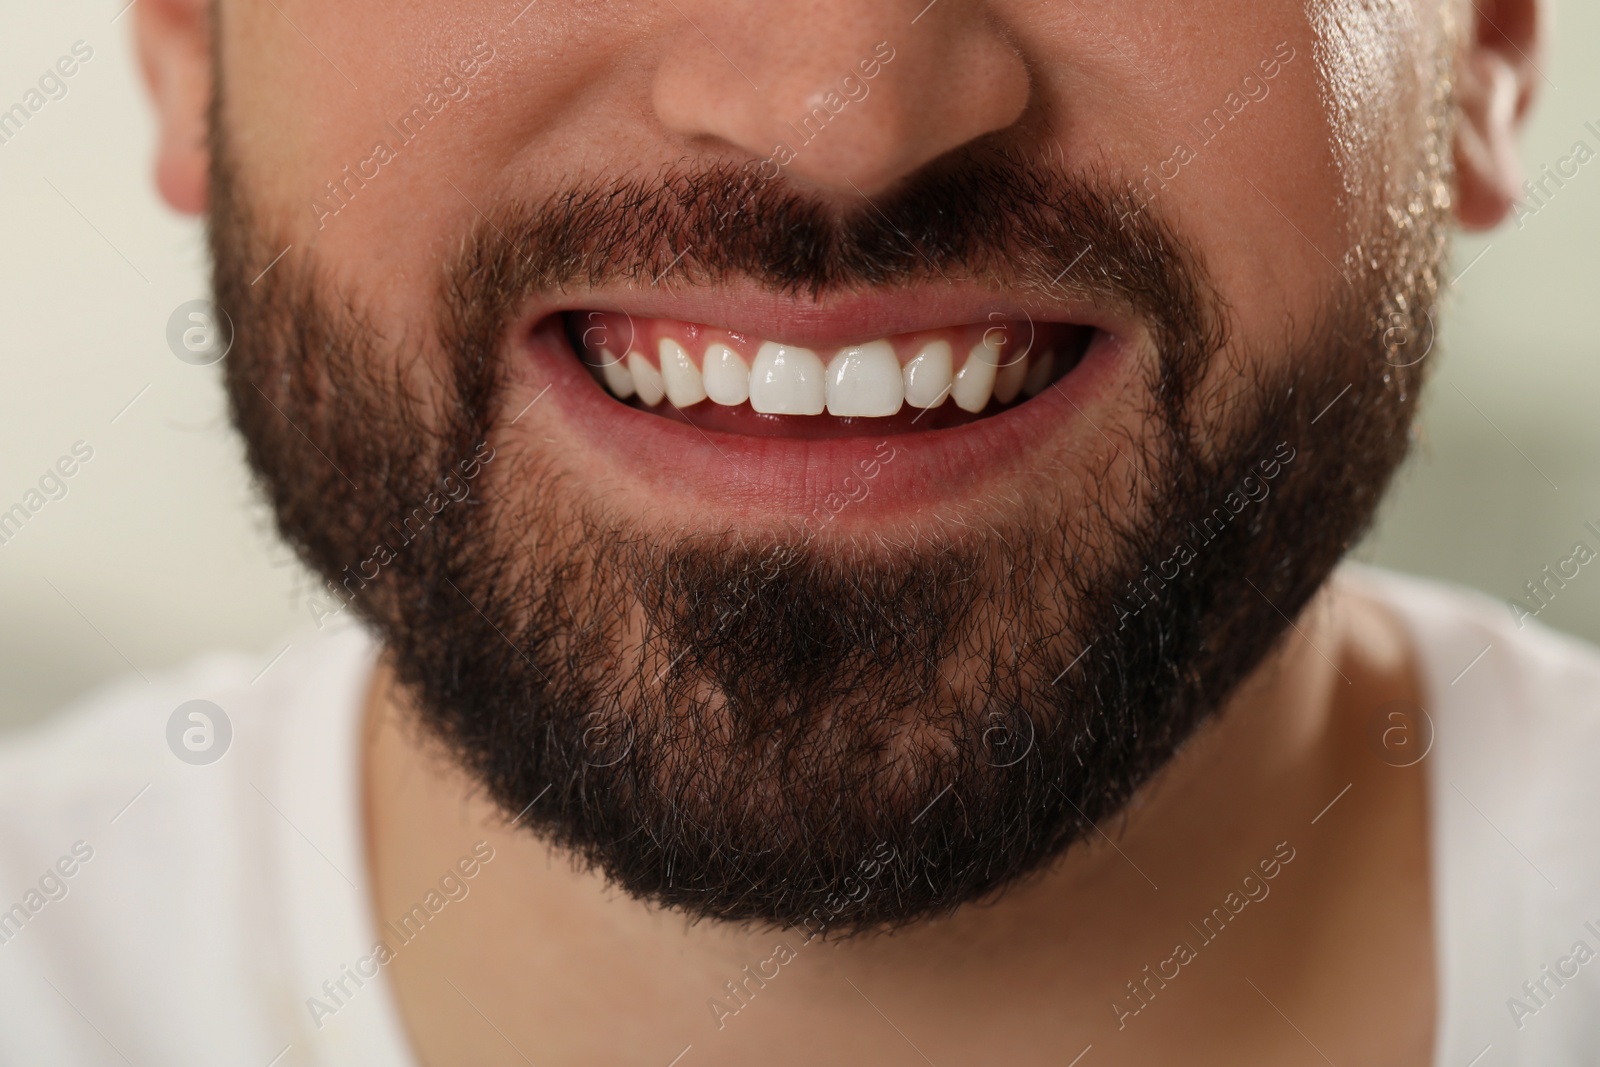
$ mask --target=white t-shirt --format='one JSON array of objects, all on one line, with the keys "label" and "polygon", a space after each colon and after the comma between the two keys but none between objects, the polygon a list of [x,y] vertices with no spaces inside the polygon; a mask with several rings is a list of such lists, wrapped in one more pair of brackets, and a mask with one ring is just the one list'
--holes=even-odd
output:
[{"label": "white t-shirt", "polygon": [[[298,635],[275,661],[216,655],[170,675],[116,682],[34,732],[0,744],[0,1065],[374,1065],[408,1067],[414,1063],[385,974],[355,981],[348,976],[379,939],[371,907],[360,817],[358,732],[376,646],[364,631],[352,625]],[[1532,623],[1519,631],[1508,608],[1481,596],[1364,568],[1345,567],[1338,580],[1357,583],[1400,615],[1418,646],[1436,738],[1428,758],[1439,996],[1437,1067],[1592,1064],[1600,1060],[1600,652]],[[323,985],[344,979],[336,1011]],[[197,699],[223,709],[226,726],[205,705],[176,710]]]}]

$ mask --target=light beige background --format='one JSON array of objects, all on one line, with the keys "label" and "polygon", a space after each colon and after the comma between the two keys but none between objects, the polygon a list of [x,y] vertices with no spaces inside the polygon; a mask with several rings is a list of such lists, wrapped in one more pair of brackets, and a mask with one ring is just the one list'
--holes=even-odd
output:
[{"label": "light beige background", "polygon": [[[33,720],[105,678],[137,670],[148,676],[210,648],[231,647],[273,655],[288,628],[305,624],[308,580],[274,539],[225,420],[217,368],[194,368],[175,359],[164,340],[168,317],[181,302],[205,295],[205,252],[200,226],[167,211],[154,194],[149,171],[153,128],[137,79],[124,0],[55,0],[9,6],[0,17],[0,109],[10,107],[77,40],[87,41],[95,55],[0,153],[0,511],[16,502],[80,438],[96,455],[70,482],[69,494],[42,509],[0,555],[0,725]],[[1453,273],[1462,272],[1440,337],[1418,454],[1404,472],[1361,558],[1467,583],[1507,599],[1582,538],[1600,550],[1584,521],[1600,522],[1600,359],[1600,160],[1595,160],[1534,216],[1458,246]],[[1600,151],[1600,87],[1600,13],[1592,3],[1563,8],[1542,68],[1548,80],[1523,154],[1533,172],[1567,154],[1578,138]],[[1570,583],[1540,618],[1600,640],[1599,562]]]}]

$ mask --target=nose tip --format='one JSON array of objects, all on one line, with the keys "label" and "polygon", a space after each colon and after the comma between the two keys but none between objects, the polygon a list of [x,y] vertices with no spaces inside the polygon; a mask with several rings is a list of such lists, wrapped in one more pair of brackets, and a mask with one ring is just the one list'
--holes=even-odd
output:
[{"label": "nose tip", "polygon": [[978,9],[950,4],[924,11],[854,0],[846,5],[780,5],[724,12],[709,2],[680,8],[688,24],[668,43],[653,82],[653,107],[664,126],[693,145],[716,145],[763,163],[766,176],[784,175],[831,193],[873,195],[962,144],[1015,124],[1027,109],[1031,90],[1024,59]]}]

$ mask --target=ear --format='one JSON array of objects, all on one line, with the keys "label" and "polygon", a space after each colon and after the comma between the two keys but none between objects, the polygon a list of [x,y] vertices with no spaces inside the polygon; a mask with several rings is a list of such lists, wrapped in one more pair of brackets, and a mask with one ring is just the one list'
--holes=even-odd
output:
[{"label": "ear", "polygon": [[144,78],[155,106],[160,133],[156,159],[156,184],[163,198],[176,210],[194,215],[206,210],[209,156],[207,144],[207,119],[212,83],[211,0],[141,0],[133,9],[136,43]]},{"label": "ear", "polygon": [[1464,54],[1458,66],[1457,105],[1458,111],[1454,153],[1457,176],[1456,215],[1468,230],[1483,230],[1498,225],[1521,197],[1522,172],[1517,138],[1541,74],[1537,66],[1542,22],[1541,0],[1474,0],[1466,14],[1468,29],[1462,40]]}]

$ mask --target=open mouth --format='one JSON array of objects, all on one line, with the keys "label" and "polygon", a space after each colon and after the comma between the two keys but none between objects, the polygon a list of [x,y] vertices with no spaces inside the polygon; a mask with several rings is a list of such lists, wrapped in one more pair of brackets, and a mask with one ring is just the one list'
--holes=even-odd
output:
[{"label": "open mouth", "polygon": [[554,316],[577,358],[611,398],[636,409],[705,429],[742,435],[817,438],[896,434],[947,428],[994,417],[1038,395],[1079,365],[1100,331],[1088,325],[1010,320],[967,323],[825,346],[794,343],[676,319],[636,317],[614,312],[573,309]]},{"label": "open mouth", "polygon": [[956,286],[802,301],[738,282],[717,288],[629,291],[624,308],[604,293],[560,306],[531,303],[508,331],[515,351],[506,388],[506,433],[554,456],[616,505],[686,528],[766,531],[798,525],[846,538],[963,513],[981,497],[989,503],[1026,501],[1041,463],[1079,464],[1085,478],[1099,477],[1108,445],[1100,423],[1115,425],[1148,357],[1146,332],[1135,316],[1116,307],[1072,303],[1027,309],[983,289]]}]

